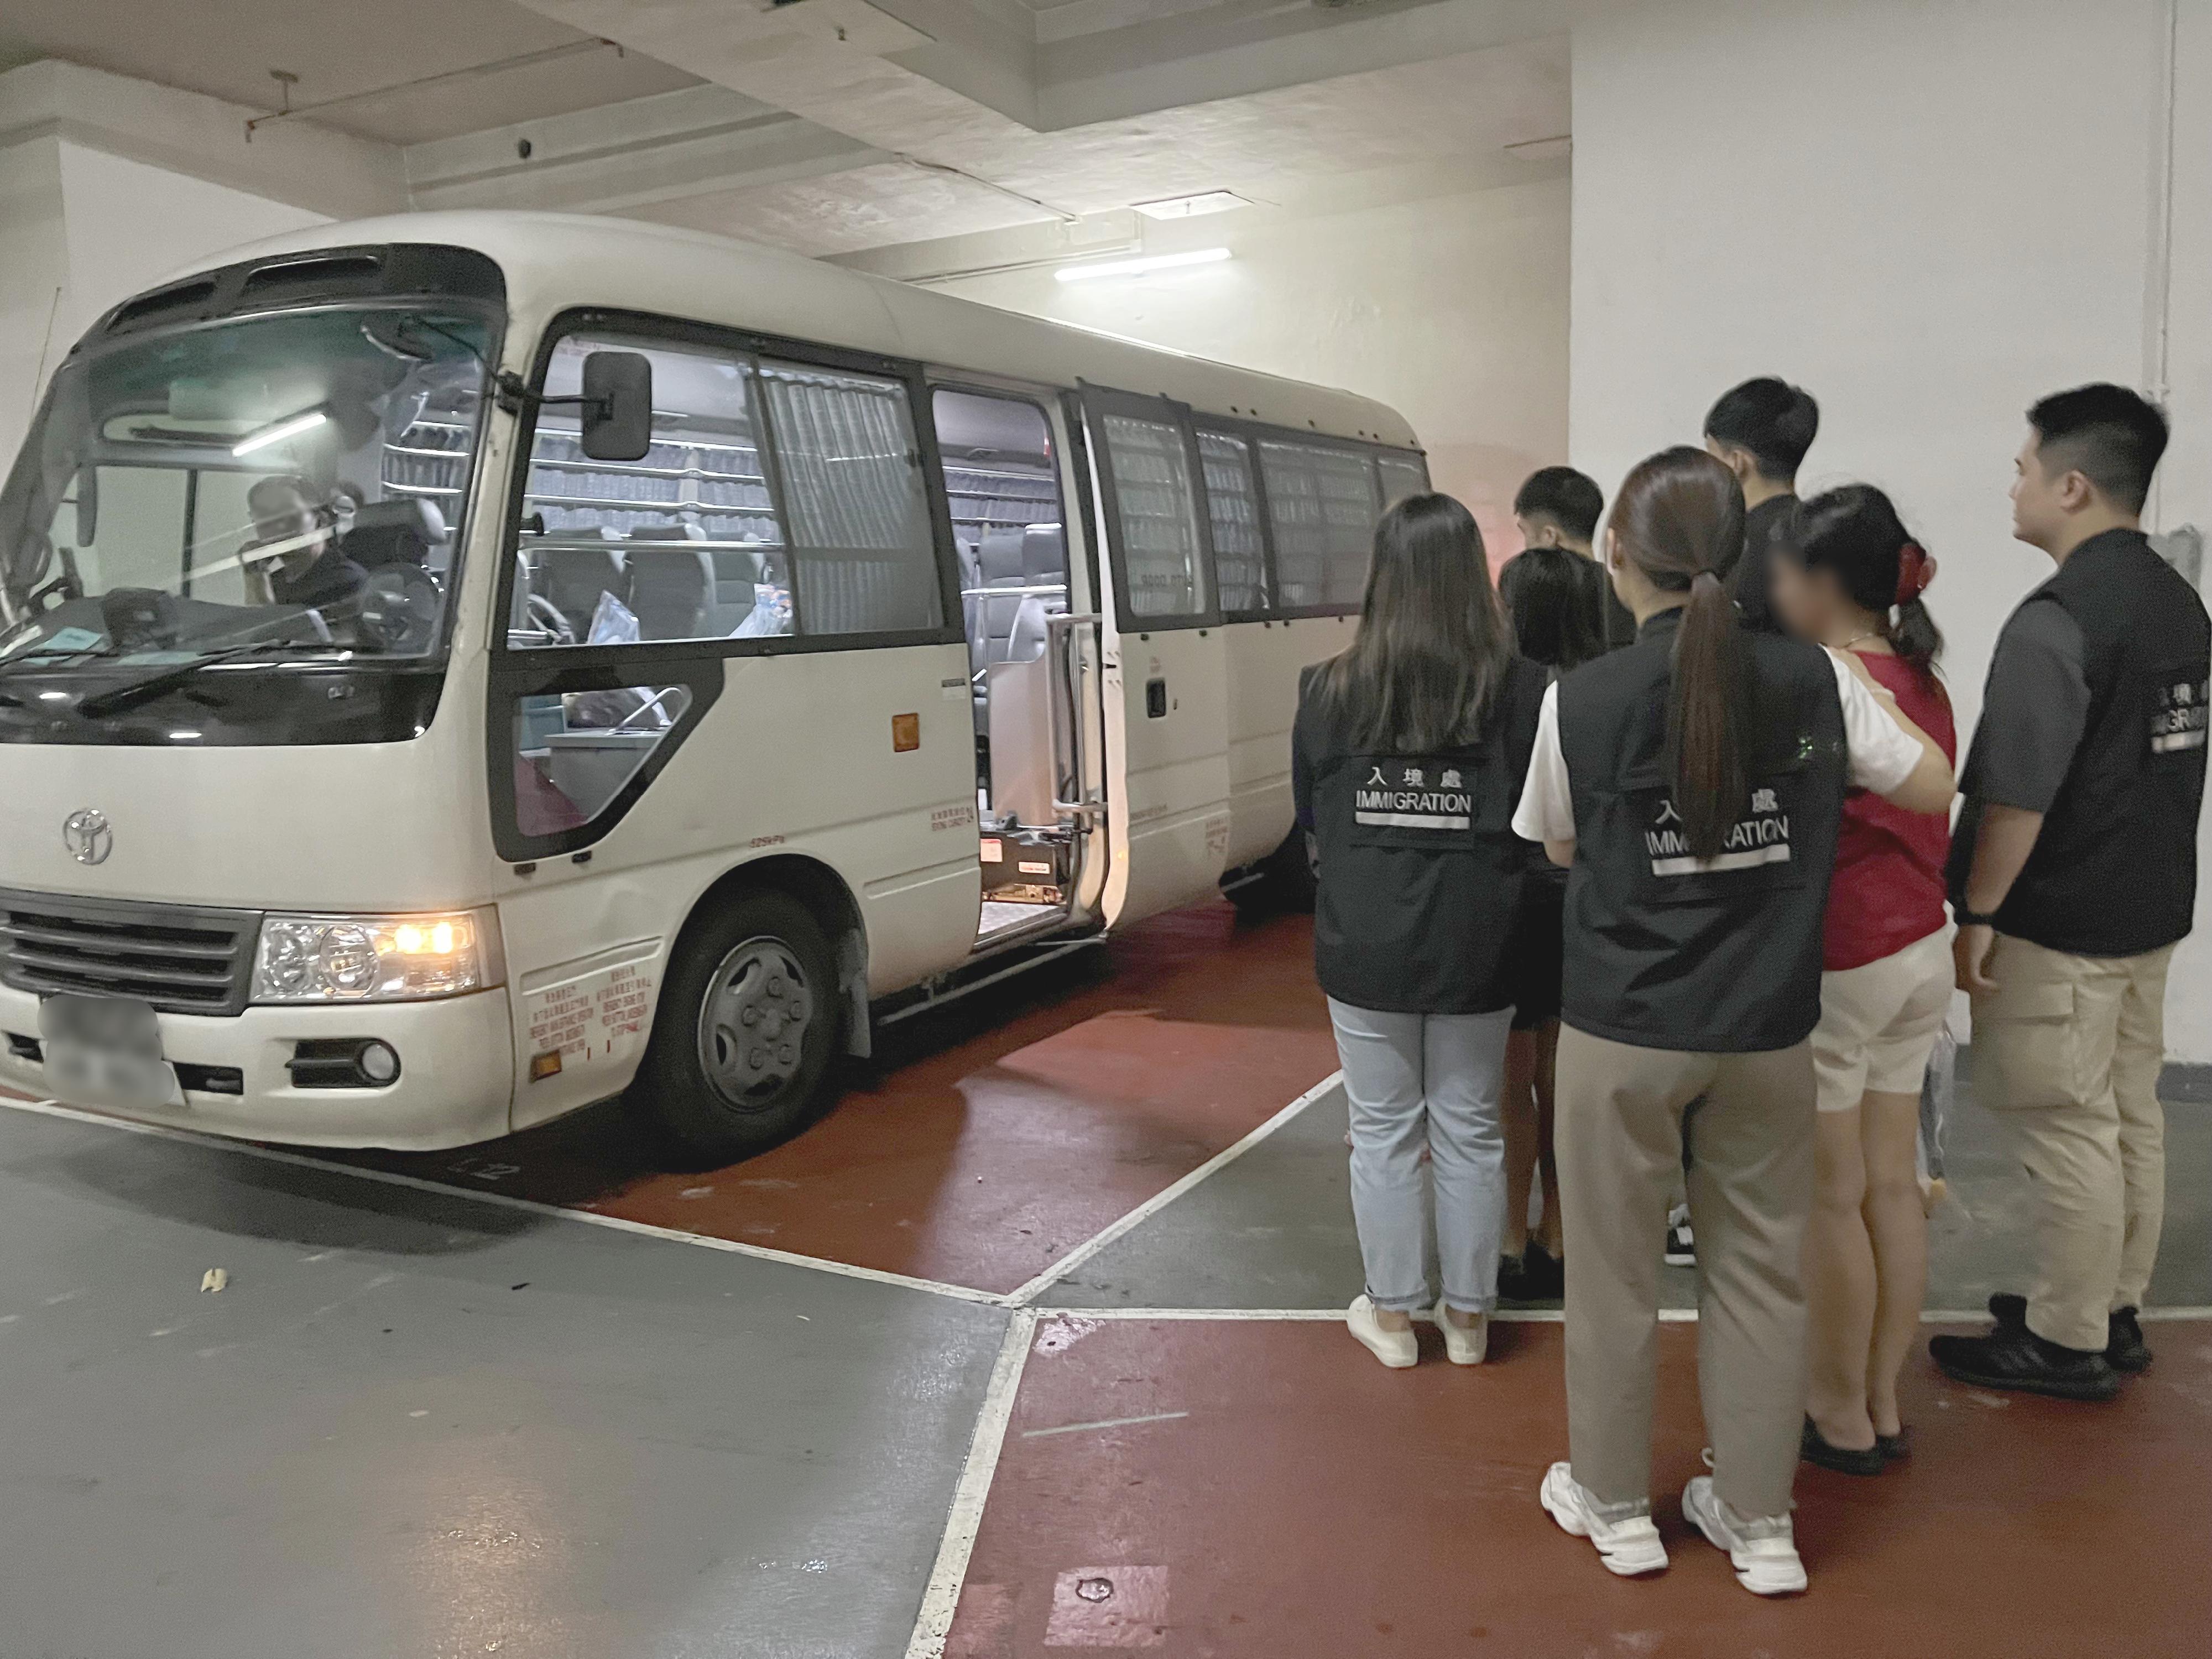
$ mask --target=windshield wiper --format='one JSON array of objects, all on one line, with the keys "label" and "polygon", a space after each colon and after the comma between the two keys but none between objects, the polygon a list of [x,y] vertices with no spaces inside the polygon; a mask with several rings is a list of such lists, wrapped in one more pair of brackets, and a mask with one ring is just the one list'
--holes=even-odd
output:
[{"label": "windshield wiper", "polygon": [[217,650],[87,698],[76,706],[78,714],[95,718],[131,708],[188,679],[209,666],[251,655],[313,648],[321,641],[251,641]]},{"label": "windshield wiper", "polygon": [[119,653],[112,642],[83,647],[58,647],[50,645],[33,647],[0,660],[0,678],[5,678],[41,661],[51,666],[52,659],[96,657],[112,657]]}]

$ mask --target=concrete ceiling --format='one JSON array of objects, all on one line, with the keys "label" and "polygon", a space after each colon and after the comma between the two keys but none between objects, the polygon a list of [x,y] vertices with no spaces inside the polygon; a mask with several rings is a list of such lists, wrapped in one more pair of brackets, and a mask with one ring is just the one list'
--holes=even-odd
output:
[{"label": "concrete ceiling", "polygon": [[[58,58],[265,110],[275,110],[288,94],[269,72],[278,69],[299,76],[288,95],[295,106],[348,100],[315,113],[318,123],[355,135],[403,144],[563,113],[694,84],[696,77],[639,54],[590,46],[591,36],[509,0],[6,0],[0,6],[0,67],[46,57]],[[368,97],[361,94],[519,58],[558,52],[548,59]]]},{"label": "concrete ceiling", "polygon": [[319,125],[391,145],[416,206],[548,208],[644,216],[838,256],[1029,226],[1079,245],[1133,203],[1204,190],[1231,189],[1269,211],[1508,184],[1564,173],[1563,158],[1518,159],[1506,147],[1560,136],[1569,128],[1568,0],[3,0],[0,59],[44,52],[267,110],[280,96],[269,69],[295,72],[294,128]]}]

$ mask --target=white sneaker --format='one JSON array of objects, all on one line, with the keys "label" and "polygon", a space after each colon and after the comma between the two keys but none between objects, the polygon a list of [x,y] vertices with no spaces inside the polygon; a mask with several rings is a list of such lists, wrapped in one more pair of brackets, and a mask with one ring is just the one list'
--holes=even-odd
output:
[{"label": "white sneaker", "polygon": [[1562,1529],[1570,1534],[1591,1540],[1607,1569],[1619,1576],[1637,1576],[1664,1570],[1669,1564],[1663,1543],[1648,1510],[1607,1520],[1601,1516],[1595,1500],[1573,1479],[1568,1462],[1551,1464],[1540,1489],[1540,1501]]},{"label": "white sneaker", "polygon": [[1367,1296],[1362,1293],[1349,1307],[1346,1324],[1352,1334],[1388,1367],[1395,1369],[1412,1368],[1418,1361],[1418,1340],[1411,1328],[1401,1331],[1387,1330],[1379,1324],[1374,1305]]},{"label": "white sneaker", "polygon": [[1467,1366],[1482,1364],[1486,1356],[1487,1315],[1477,1315],[1473,1325],[1464,1327],[1455,1324],[1447,1317],[1447,1304],[1440,1298],[1434,1313],[1435,1322],[1443,1334],[1448,1358],[1452,1364]]},{"label": "white sneaker", "polygon": [[1808,1587],[1808,1577],[1794,1543],[1794,1528],[1790,1516],[1746,1521],[1736,1517],[1716,1495],[1711,1475],[1701,1475],[1690,1480],[1681,1498],[1685,1515],[1717,1547],[1728,1553],[1741,1584],[1755,1594],[1771,1596],[1803,1592]]}]

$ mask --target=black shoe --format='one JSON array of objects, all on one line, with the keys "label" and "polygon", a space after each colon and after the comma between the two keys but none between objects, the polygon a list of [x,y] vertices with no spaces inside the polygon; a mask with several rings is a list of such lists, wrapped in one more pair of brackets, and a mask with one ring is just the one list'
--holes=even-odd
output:
[{"label": "black shoe", "polygon": [[1839,1448],[1826,1441],[1809,1416],[1804,1421],[1801,1437],[1801,1459],[1844,1474],[1869,1476],[1882,1474],[1888,1462],[1880,1445],[1859,1449]]},{"label": "black shoe", "polygon": [[2025,1328],[2027,1314],[2027,1297],[2017,1293],[1999,1292],[1992,1294],[1988,1302],[1988,1310],[2000,1328],[2008,1327]]},{"label": "black shoe", "polygon": [[1532,1238],[1519,1257],[1506,1257],[1501,1261],[1498,1282],[1498,1294],[1503,1298],[1522,1304],[1562,1300],[1564,1291],[1564,1265]]},{"label": "black shoe", "polygon": [[2111,1313],[2108,1322],[2108,1343],[2103,1355],[2107,1364],[2116,1371],[2137,1375],[2148,1368],[2153,1357],[2143,1339],[2136,1308],[2125,1307]]},{"label": "black shoe", "polygon": [[1954,1379],[1984,1387],[2085,1401],[2109,1401],[2119,1392],[2120,1378],[2100,1352],[2073,1350],[2045,1340],[2021,1325],[1999,1324],[1990,1334],[1982,1337],[1932,1336],[1929,1352],[1940,1368]]},{"label": "black shoe", "polygon": [[1686,1214],[1681,1219],[1671,1222],[1667,1231],[1663,1259],[1668,1265],[1682,1266],[1694,1266],[1696,1261],[1693,1230]]},{"label": "black shoe", "polygon": [[1564,1298],[1564,1262],[1553,1256],[1538,1242],[1531,1239],[1522,1255],[1522,1268],[1529,1288],[1528,1293],[1529,1299],[1553,1300]]},{"label": "black shoe", "polygon": [[1876,1434],[1875,1449],[1886,1460],[1893,1462],[1907,1458],[1911,1454],[1911,1432],[1909,1425],[1901,1425],[1899,1433],[1893,1436]]}]

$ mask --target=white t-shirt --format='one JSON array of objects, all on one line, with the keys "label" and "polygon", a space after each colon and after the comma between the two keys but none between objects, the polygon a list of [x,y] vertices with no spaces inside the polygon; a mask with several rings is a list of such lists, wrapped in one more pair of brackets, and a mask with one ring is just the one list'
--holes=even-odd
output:
[{"label": "white t-shirt", "polygon": [[[1923,752],[1918,742],[1900,727],[1835,651],[1828,652],[1837,678],[1843,716],[1849,783],[1881,794],[1899,787],[1911,773]],[[1511,823],[1516,835],[1532,842],[1573,841],[1577,835],[1566,763],[1560,746],[1558,726],[1558,687],[1556,682],[1546,690],[1524,790]]]}]

